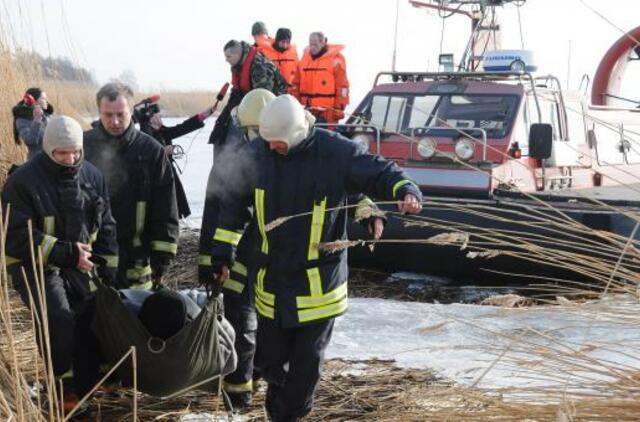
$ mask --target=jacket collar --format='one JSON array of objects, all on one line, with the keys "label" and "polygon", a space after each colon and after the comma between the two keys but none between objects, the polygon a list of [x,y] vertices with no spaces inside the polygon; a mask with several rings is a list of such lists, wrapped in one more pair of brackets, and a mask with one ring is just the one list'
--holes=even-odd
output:
[{"label": "jacket collar", "polygon": [[44,168],[47,173],[51,175],[57,179],[72,179],[76,177],[83,165],[83,160],[81,159],[79,163],[72,167],[61,165],[52,160],[49,156],[42,151],[41,151],[32,159]]},{"label": "jacket collar", "polygon": [[99,120],[91,125],[93,126],[101,132],[103,136],[101,138],[106,140],[107,142],[111,142],[115,143],[119,147],[125,147],[131,145],[139,132],[132,120],[129,127],[127,129],[122,135],[118,136],[114,136],[109,133],[104,127]]}]

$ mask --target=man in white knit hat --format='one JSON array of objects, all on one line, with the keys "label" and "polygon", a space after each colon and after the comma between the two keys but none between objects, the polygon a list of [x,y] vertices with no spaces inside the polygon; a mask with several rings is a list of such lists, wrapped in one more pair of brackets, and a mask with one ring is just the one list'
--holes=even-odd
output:
[{"label": "man in white knit hat", "polygon": [[[291,95],[283,95],[271,101],[261,113],[259,125],[260,139],[253,142],[244,151],[247,157],[236,173],[227,176],[236,186],[223,199],[211,257],[213,277],[219,284],[228,278],[235,258],[235,251],[247,222],[253,219],[259,230],[259,248],[254,267],[248,269],[248,282],[255,285],[256,308],[259,315],[257,364],[268,384],[266,408],[273,421],[294,421],[310,412],[325,350],[329,342],[335,318],[347,311],[347,284],[348,274],[346,250],[332,254],[319,249],[319,243],[346,239],[346,210],[342,208],[349,194],[362,193],[384,200],[398,200],[399,211],[414,214],[420,212],[422,195],[417,186],[393,163],[361,151],[356,144],[336,133],[312,127],[315,119]],[[267,224],[283,217],[301,214],[278,225]]]},{"label": "man in white knit hat", "polygon": [[[6,211],[10,209],[6,250],[9,269],[14,285],[26,305],[30,305],[28,283],[35,303],[40,303],[31,261],[30,246],[31,240],[41,254],[44,268],[44,298],[46,302],[51,346],[51,362],[54,375],[62,380],[64,387],[64,409],[69,412],[78,402],[78,397],[88,392],[98,378],[97,342],[90,330],[91,301],[95,287],[89,276],[90,271],[95,271],[104,283],[111,284],[115,278],[118,262],[115,222],[111,215],[108,196],[101,172],[83,159],[83,132],[78,122],[67,116],[58,116],[50,120],[44,133],[43,150],[11,174],[2,190],[2,204]],[[26,271],[27,281],[22,276],[22,267]],[[36,304],[36,312],[42,313],[40,306]]]}]

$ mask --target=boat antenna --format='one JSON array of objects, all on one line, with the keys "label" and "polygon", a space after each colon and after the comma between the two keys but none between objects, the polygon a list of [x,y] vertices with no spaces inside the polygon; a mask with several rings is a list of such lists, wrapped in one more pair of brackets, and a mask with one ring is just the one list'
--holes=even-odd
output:
[{"label": "boat antenna", "polygon": [[399,6],[400,0],[396,0],[396,16],[395,23],[394,40],[394,44],[392,60],[392,71],[396,72],[396,65],[397,43],[398,30],[399,18]]}]

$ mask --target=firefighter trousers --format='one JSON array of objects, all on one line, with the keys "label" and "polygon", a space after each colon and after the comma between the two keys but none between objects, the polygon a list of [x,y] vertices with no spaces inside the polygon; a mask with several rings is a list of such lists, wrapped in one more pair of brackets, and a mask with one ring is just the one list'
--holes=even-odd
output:
[{"label": "firefighter trousers", "polygon": [[[44,290],[51,350],[51,362],[54,375],[62,380],[65,391],[74,392],[82,396],[90,390],[98,379],[99,367],[101,361],[100,345],[90,327],[95,307],[95,298],[89,289],[88,278],[76,271],[47,270],[45,273]],[[30,306],[29,293],[21,276],[16,277],[12,274],[15,287],[26,306]],[[30,280],[29,284],[40,322],[44,320],[39,302],[38,291],[34,282]],[[42,338],[37,328],[37,341],[42,355],[44,344]]]},{"label": "firefighter trousers", "polygon": [[321,366],[324,359],[324,352],[330,340],[334,323],[334,319],[327,320],[294,328],[281,328],[276,321],[260,316],[258,326],[258,342],[260,346],[257,358],[257,365],[268,384],[266,403],[266,408],[272,420],[277,422],[294,421],[306,415],[311,411],[313,404],[313,397],[321,376]]},{"label": "firefighter trousers", "polygon": [[252,393],[253,388],[254,357],[256,350],[256,342],[257,318],[251,294],[244,293],[239,295],[225,292],[224,297],[224,311],[225,317],[231,324],[236,332],[235,347],[238,358],[237,366],[235,371],[224,378],[224,390],[228,393]]}]

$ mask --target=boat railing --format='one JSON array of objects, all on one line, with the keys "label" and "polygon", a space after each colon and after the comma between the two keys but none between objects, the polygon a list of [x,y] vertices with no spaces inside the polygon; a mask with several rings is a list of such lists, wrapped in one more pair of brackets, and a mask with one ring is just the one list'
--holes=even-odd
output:
[{"label": "boat railing", "polygon": [[376,146],[376,154],[379,155],[380,151],[381,133],[380,128],[372,124],[361,123],[349,124],[336,124],[320,123],[316,123],[314,126],[324,128],[332,128],[359,129],[363,129],[367,130],[372,129],[375,134]]},{"label": "boat railing", "polygon": [[[410,128],[411,137],[410,138],[411,145],[410,152],[410,159],[414,159],[413,155],[414,145],[418,142],[415,135],[416,131],[423,131],[425,136],[430,134],[432,132],[438,132],[455,130],[460,132],[466,139],[469,139],[476,143],[481,140],[482,146],[482,161],[485,162],[487,157],[487,133],[484,128],[474,127],[460,129],[462,128],[438,127],[428,127],[418,127]],[[481,139],[479,139],[470,135],[465,136],[467,132],[481,132]]]}]

